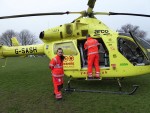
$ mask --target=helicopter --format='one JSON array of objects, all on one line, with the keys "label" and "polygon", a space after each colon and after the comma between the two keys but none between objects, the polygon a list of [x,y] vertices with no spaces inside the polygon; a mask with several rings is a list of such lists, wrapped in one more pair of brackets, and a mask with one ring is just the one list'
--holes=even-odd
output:
[{"label": "helicopter", "polygon": [[[122,92],[121,90],[122,86],[120,82],[120,79],[128,77],[146,74],[150,73],[150,44],[146,41],[133,35],[132,31],[128,33],[121,33],[114,31],[111,29],[101,21],[96,18],[95,15],[124,15],[135,16],[150,17],[150,15],[140,14],[126,13],[104,12],[95,12],[93,11],[96,1],[97,0],[89,0],[87,4],[88,5],[88,9],[84,11],[78,12],[63,12],[41,13],[27,14],[7,16],[0,17],[0,19],[5,19],[25,17],[36,16],[54,15],[77,14],[81,15],[70,23],[63,24],[56,27],[45,30],[40,33],[39,37],[43,42],[43,44],[31,45],[22,46],[18,44],[17,40],[13,39],[12,41],[15,46],[10,47],[0,44],[0,58],[4,58],[14,56],[38,55],[45,54],[51,60],[56,54],[57,48],[62,48],[64,53],[65,57],[63,64],[65,76],[69,77],[68,83],[68,87],[64,90],[69,91],[78,91],[85,92],[90,90],[79,90],[75,89],[70,86],[71,79],[83,79],[87,80],[87,54],[84,50],[84,44],[86,40],[86,35],[89,34],[95,39],[97,39],[100,44],[99,54],[100,56],[100,63],[99,61],[101,71],[100,74],[102,79],[109,78],[116,78],[119,86],[120,92],[112,92],[110,93],[129,94],[133,94],[137,89],[139,85],[134,85],[133,91],[129,92]],[[104,92],[102,91],[91,91],[94,92]],[[129,42],[131,46],[129,46]]]}]

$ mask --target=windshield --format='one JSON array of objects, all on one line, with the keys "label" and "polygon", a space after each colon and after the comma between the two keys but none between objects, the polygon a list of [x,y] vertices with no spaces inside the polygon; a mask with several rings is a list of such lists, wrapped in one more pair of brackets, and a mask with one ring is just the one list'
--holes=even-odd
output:
[{"label": "windshield", "polygon": [[145,40],[141,38],[135,37],[133,37],[133,38],[141,49],[142,49],[148,60],[150,60],[150,44]]}]

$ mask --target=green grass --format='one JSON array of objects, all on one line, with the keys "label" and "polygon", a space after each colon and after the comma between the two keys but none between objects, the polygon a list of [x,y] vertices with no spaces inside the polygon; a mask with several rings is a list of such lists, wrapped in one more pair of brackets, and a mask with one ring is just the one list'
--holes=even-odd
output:
[{"label": "green grass", "polygon": [[[150,75],[146,75],[134,77],[127,78],[122,81],[123,90],[130,90],[132,85],[135,84],[141,85],[137,91],[134,95],[126,95],[108,94],[96,93],[78,92],[68,93],[63,90],[63,101],[56,101],[52,93],[53,92],[53,88],[50,71],[48,67],[49,59],[45,58],[8,58],[7,64],[5,68],[2,68],[1,66],[5,63],[4,60],[0,60],[0,109],[0,113],[149,113],[150,111]],[[93,89],[114,90],[118,90],[117,82],[112,80],[96,81],[97,82],[91,81],[73,80],[72,85],[77,88],[84,89]],[[65,76],[65,82],[64,87],[66,87],[68,78]]]}]

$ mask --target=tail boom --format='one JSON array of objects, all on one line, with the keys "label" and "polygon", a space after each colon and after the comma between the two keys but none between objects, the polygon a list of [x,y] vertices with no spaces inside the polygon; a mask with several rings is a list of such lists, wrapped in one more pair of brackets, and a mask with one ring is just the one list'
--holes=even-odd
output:
[{"label": "tail boom", "polygon": [[37,44],[39,45],[34,45],[20,46],[14,46],[10,47],[6,46],[0,46],[0,56],[1,58],[14,56],[18,56],[31,55],[37,55],[44,54],[44,44]]}]

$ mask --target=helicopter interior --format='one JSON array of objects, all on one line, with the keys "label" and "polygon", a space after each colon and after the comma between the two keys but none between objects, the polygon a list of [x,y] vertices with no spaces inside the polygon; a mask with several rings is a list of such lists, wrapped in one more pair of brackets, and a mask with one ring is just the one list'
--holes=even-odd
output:
[{"label": "helicopter interior", "polygon": [[[100,44],[99,52],[100,58],[99,65],[102,67],[109,67],[109,56],[108,58],[109,54],[109,53],[102,39],[100,38],[98,39],[97,39]],[[87,39],[83,40],[79,40],[77,41],[78,45],[77,43],[78,47],[78,49],[80,53],[81,59],[80,58],[81,62],[81,66],[82,68],[87,67],[87,52],[84,48],[84,44],[86,40]]]}]

